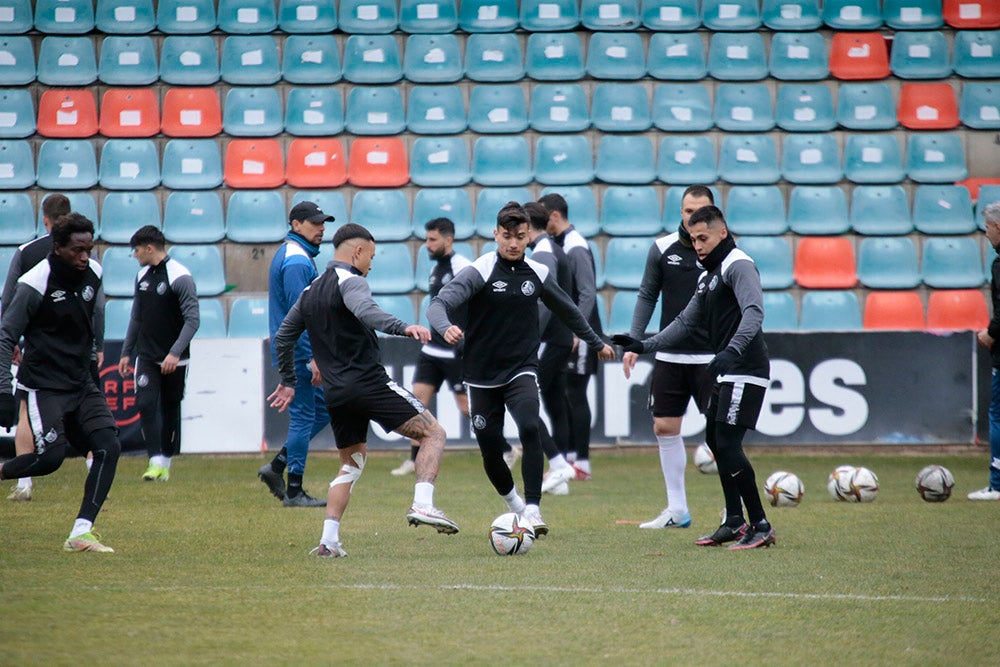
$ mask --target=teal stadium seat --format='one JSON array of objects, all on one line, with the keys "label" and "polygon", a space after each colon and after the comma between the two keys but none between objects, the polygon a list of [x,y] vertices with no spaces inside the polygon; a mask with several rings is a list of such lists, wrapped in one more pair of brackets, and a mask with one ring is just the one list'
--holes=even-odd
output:
[{"label": "teal stadium seat", "polygon": [[403,75],[409,81],[420,83],[448,83],[460,80],[463,76],[461,53],[457,36],[453,34],[415,34],[407,37],[404,50]]},{"label": "teal stadium seat", "polygon": [[127,86],[144,86],[156,82],[159,77],[159,70],[154,43],[150,36],[117,36],[109,35],[102,40],[98,65],[98,78],[102,83]]},{"label": "teal stadium seat", "polygon": [[274,136],[281,133],[284,128],[282,106],[278,90],[274,87],[233,87],[227,92],[223,109],[223,128],[226,134],[237,137],[259,137]]},{"label": "teal stadium seat", "polygon": [[343,32],[353,35],[378,34],[388,34],[393,32],[397,29],[399,22],[397,3],[393,0],[340,0],[339,5],[339,27]]},{"label": "teal stadium seat", "polygon": [[797,186],[792,189],[789,197],[788,218],[790,231],[800,235],[820,235],[827,236],[843,234],[848,231],[850,227],[846,195],[842,188],[835,186]]},{"label": "teal stadium seat", "polygon": [[793,286],[793,274],[792,253],[787,240],[780,236],[741,236],[738,241],[738,246],[754,260],[759,272],[763,289],[767,290],[776,289],[786,289]]},{"label": "teal stadium seat", "polygon": [[83,86],[93,83],[97,78],[97,66],[93,40],[89,37],[48,36],[43,39],[38,56],[37,77],[38,81],[49,86]]},{"label": "teal stadium seat", "polygon": [[965,156],[960,137],[956,134],[923,133],[908,135],[906,155],[906,172],[910,179],[919,183],[953,183],[965,179],[968,175]]},{"label": "teal stadium seat", "polygon": [[778,186],[765,185],[761,186],[734,186],[729,189],[726,205],[726,217],[728,228],[738,235],[779,235],[785,233],[789,228],[784,198]]},{"label": "teal stadium seat", "polygon": [[160,62],[160,77],[163,82],[175,85],[198,86],[208,86],[218,81],[220,77],[219,58],[214,39],[206,35],[169,35],[162,42]]},{"label": "teal stadium seat", "polygon": [[477,138],[473,146],[472,165],[472,179],[478,184],[488,186],[518,186],[528,184],[532,179],[530,148],[526,139],[520,136],[482,136]]},{"label": "teal stadium seat", "polygon": [[[29,188],[36,183],[36,175],[31,146],[27,140],[13,139],[0,140],[0,190],[21,190]],[[46,169],[58,169],[58,165],[47,165]],[[43,145],[49,141],[54,140],[46,140]]]},{"label": "teal stadium seat", "polygon": [[21,36],[5,36],[0,39],[0,85],[7,86],[16,86],[29,84],[36,79],[36,70],[34,50],[30,37]]},{"label": "teal stadium seat", "polygon": [[371,86],[369,87],[352,87],[348,94],[345,124],[347,131],[357,135],[368,136],[366,135],[382,136],[398,134],[405,130],[406,122],[403,101],[399,86]]},{"label": "teal stadium seat", "polygon": [[172,257],[189,269],[196,284],[196,293],[199,297],[216,296],[227,289],[222,255],[218,243],[209,245],[193,245],[173,246],[170,251]]},{"label": "teal stadium seat", "polygon": [[[389,295],[379,294],[375,300],[382,309],[398,318],[408,325],[417,321],[413,300],[409,295]],[[383,337],[387,335],[382,332],[377,332],[378,336]]]},{"label": "teal stadium seat", "polygon": [[763,294],[764,317],[762,327],[765,332],[788,331],[796,331],[798,327],[798,319],[794,297],[788,291],[770,291]]},{"label": "teal stadium seat", "polygon": [[825,25],[836,30],[876,30],[884,24],[879,0],[823,0],[821,16]]},{"label": "teal stadium seat", "polygon": [[991,79],[1000,78],[1000,30],[959,30],[955,32],[953,52],[953,67],[955,74],[965,78],[987,78]]},{"label": "teal stadium seat", "polygon": [[712,106],[706,85],[698,83],[693,84],[657,84],[654,91],[652,109],[652,122],[657,128],[666,132],[703,132],[713,127]]},{"label": "teal stadium seat", "polygon": [[518,3],[514,0],[461,0],[459,11],[459,25],[462,30],[468,33],[485,33],[508,32],[515,30],[518,26],[519,19],[518,12]]},{"label": "teal stadium seat", "polygon": [[[31,199],[25,192],[0,192],[0,219],[3,223],[0,227],[0,245],[12,245],[16,246],[35,238],[35,214]],[[0,167],[4,167],[2,161],[0,161]]]},{"label": "teal stadium seat", "polygon": [[[351,34],[347,39],[344,51],[343,68],[344,78],[351,83],[364,84],[384,84],[398,82],[403,76],[399,47],[393,35],[369,35]],[[343,14],[341,14],[341,23],[343,26]]]},{"label": "teal stadium seat", "polygon": [[882,12],[886,25],[896,30],[923,30],[941,28],[944,23],[941,0],[884,0]]},{"label": "teal stadium seat", "polygon": [[821,32],[803,32],[801,33],[776,33],[772,36],[770,48],[769,70],[772,77],[782,80],[799,81],[817,81],[829,77],[829,70],[824,39]]},{"label": "teal stadium seat", "polygon": [[95,28],[95,22],[94,3],[87,0],[35,0],[34,26],[37,31],[47,34],[64,35],[75,35],[86,34]]},{"label": "teal stadium seat", "polygon": [[622,135],[604,134],[599,141],[595,166],[595,174],[596,178],[607,183],[627,184],[634,185],[650,183],[656,179],[656,161],[653,144],[649,137],[641,135]]},{"label": "teal stadium seat", "polygon": [[732,184],[747,185],[758,184],[763,185],[777,182],[780,177],[777,156],[777,149],[772,135],[731,135],[724,136],[719,159],[719,174],[722,179]]},{"label": "teal stadium seat", "polygon": [[[338,190],[299,190],[293,194],[290,204],[290,208],[302,201],[310,201],[316,204],[321,210],[334,217],[338,227],[349,221],[346,201],[343,193]],[[323,267],[317,262],[318,268],[322,271]]]},{"label": "teal stadium seat", "polygon": [[124,340],[130,322],[133,299],[129,298],[117,298],[113,299],[108,299],[105,304],[105,325],[104,336],[106,340]]},{"label": "teal stadium seat", "polygon": [[350,215],[350,221],[361,225],[370,230],[377,242],[390,241],[403,241],[411,235],[411,220],[409,203],[403,191],[394,189],[356,190],[353,196]]},{"label": "teal stadium seat", "polygon": [[868,235],[903,235],[913,232],[913,223],[906,191],[899,185],[879,185],[873,186],[863,185],[854,188],[852,194],[850,218],[852,228],[856,233]]},{"label": "teal stadium seat", "polygon": [[275,31],[279,25],[274,0],[218,0],[217,20],[219,30],[229,34],[267,34]]},{"label": "teal stadium seat", "polygon": [[789,134],[783,138],[781,170],[785,179],[797,184],[831,184],[839,181],[844,177],[839,148],[835,137],[829,134],[812,133],[806,134]]},{"label": "teal stadium seat", "polygon": [[477,195],[474,219],[476,234],[482,238],[493,239],[493,231],[496,227],[496,216],[500,209],[509,201],[524,203],[532,200],[532,196],[529,190],[523,187],[499,187],[491,188],[487,187],[480,190]]},{"label": "teal stadium seat", "polygon": [[587,95],[580,84],[569,83],[565,84],[538,84],[532,89],[529,119],[530,126],[536,131],[544,133],[567,132],[581,132],[591,126]]},{"label": "teal stadium seat", "polygon": [[286,33],[315,35],[329,33],[337,28],[337,15],[335,3],[324,0],[280,0],[278,11],[278,18],[279,28]]},{"label": "teal stadium seat", "polygon": [[1000,84],[993,82],[965,82],[962,87],[960,102],[960,118],[963,125],[970,128],[989,130],[1000,129]]},{"label": "teal stadium seat", "polygon": [[711,36],[708,59],[708,71],[711,78],[727,81],[748,81],[765,79],[768,74],[768,66],[762,35],[755,33],[715,33]]},{"label": "teal stadium seat", "polygon": [[37,184],[47,190],[56,191],[89,189],[98,183],[98,169],[93,143],[88,140],[67,139],[63,140],[47,139],[40,146],[38,156]]},{"label": "teal stadium seat", "polygon": [[599,247],[593,239],[588,239],[588,246],[594,261],[595,275],[595,285],[598,290],[603,289],[606,285],[606,280],[605,263]]},{"label": "teal stadium seat", "polygon": [[579,36],[571,31],[562,33],[533,33],[528,37],[525,55],[525,70],[528,77],[541,81],[566,81],[582,79],[585,74],[583,52]]},{"label": "teal stadium seat", "polygon": [[156,195],[152,192],[110,192],[105,195],[101,211],[100,238],[105,242],[115,244],[128,244],[135,231],[148,224],[161,229],[162,223],[160,204]]},{"label": "teal stadium seat", "polygon": [[575,0],[522,0],[519,4],[520,9],[519,18],[520,27],[525,30],[534,32],[551,31],[562,31],[575,29],[580,24],[579,3]]},{"label": "teal stadium seat", "polygon": [[700,33],[692,32],[690,33],[656,33],[650,38],[647,65],[648,74],[655,79],[674,81],[700,81],[708,75],[708,68],[704,45]]},{"label": "teal stadium seat", "polygon": [[[627,270],[627,267],[615,266],[614,262],[626,259],[625,255],[611,252],[612,243],[618,240],[625,242],[625,237],[652,236],[660,234],[663,230],[663,224],[659,199],[656,189],[651,186],[611,186],[605,189],[602,200],[600,224],[603,232],[613,237],[609,242],[607,259],[608,271],[608,282],[617,287],[629,287],[638,288],[638,282],[634,285],[620,284],[613,281],[612,274],[621,270]],[[645,257],[644,250],[636,267],[641,271]],[[614,248],[618,249],[620,244],[616,244]]]},{"label": "teal stadium seat", "polygon": [[819,0],[763,0],[761,11],[762,21],[765,26],[775,31],[811,31],[820,28],[822,24],[819,7]]},{"label": "teal stadium seat", "polygon": [[[72,211],[82,214],[95,225],[95,230],[99,231],[99,218],[97,205],[94,195],[90,192],[69,191],[64,193],[70,201],[70,207]],[[42,206],[41,205],[52,193],[48,193],[41,197],[38,209],[36,229],[36,236],[41,236],[48,233],[44,226]]]},{"label": "teal stadium seat", "polygon": [[100,261],[103,270],[102,279],[103,290],[108,297],[132,297],[134,293],[134,286],[139,266],[132,254],[132,249],[127,246],[108,246],[103,252]]},{"label": "teal stadium seat", "polygon": [[225,338],[227,334],[226,320],[222,303],[219,299],[205,298],[199,299],[199,327],[194,338]]},{"label": "teal stadium seat", "polygon": [[647,73],[645,53],[640,34],[635,32],[625,33],[605,32],[591,34],[588,46],[586,60],[586,71],[592,78],[610,80],[635,80],[643,78]]},{"label": "teal stadium seat", "polygon": [[911,289],[916,287],[922,282],[918,263],[917,250],[913,240],[905,236],[886,236],[884,237],[868,237],[861,241],[858,253],[858,280],[865,286],[871,289]]},{"label": "teal stadium seat", "polygon": [[848,134],[844,152],[844,168],[846,177],[854,183],[873,184],[888,184],[902,182],[905,177],[901,148],[898,139],[892,134],[872,134]]},{"label": "teal stadium seat", "polygon": [[426,231],[424,225],[430,220],[442,217],[449,218],[455,225],[455,239],[467,239],[475,234],[471,201],[468,191],[464,188],[426,188],[418,190],[414,198],[412,218],[412,235],[421,239],[426,238]]},{"label": "teal stadium seat", "polygon": [[770,92],[766,84],[744,84],[722,83],[716,89],[713,117],[715,125],[726,132],[763,132],[773,129],[775,123]]},{"label": "teal stadium seat", "polygon": [[809,331],[849,331],[862,329],[862,322],[860,305],[855,292],[844,290],[816,290],[805,292],[802,297],[799,329]]},{"label": "teal stadium seat", "polygon": [[980,288],[984,281],[984,269],[981,249],[977,238],[966,236],[961,237],[948,237],[926,238],[923,243],[923,255],[921,271],[923,281],[927,286],[936,289]]},{"label": "teal stadium seat", "polygon": [[[406,107],[406,122],[409,131],[418,134],[426,134],[443,135],[463,132],[468,126],[462,91],[458,86],[413,86],[409,92]],[[473,92],[479,88],[473,88]]]},{"label": "teal stadium seat", "polygon": [[938,31],[916,32],[901,31],[895,34],[890,55],[890,69],[897,78],[922,80],[946,78],[951,75],[952,69],[948,43],[943,33]]},{"label": "teal stadium seat", "polygon": [[342,96],[340,90],[332,87],[324,87],[306,88],[297,87],[289,89],[285,110],[284,128],[289,134],[297,136],[331,136],[339,134],[343,131],[345,122]]},{"label": "teal stadium seat", "polygon": [[973,215],[972,201],[968,189],[963,186],[953,185],[919,185],[914,195],[912,212],[914,226],[917,231],[926,234],[953,235],[975,232],[977,228]]},{"label": "teal stadium seat", "polygon": [[[632,320],[638,296],[638,290],[619,290],[613,296],[611,301],[610,314],[606,323],[606,332],[627,332],[631,330]],[[658,333],[662,307],[661,302],[658,298],[646,329],[646,333],[653,334]]]},{"label": "teal stadium seat", "polygon": [[284,41],[282,57],[282,78],[289,83],[309,85],[331,84],[341,80],[342,74],[339,51],[335,38],[331,35],[290,35]]},{"label": "teal stadium seat", "polygon": [[99,174],[99,182],[102,187],[113,190],[150,190],[160,185],[161,179],[158,150],[153,140],[143,139],[109,139],[104,144],[101,151]]},{"label": "teal stadium seat", "polygon": [[704,27],[712,31],[750,31],[758,29],[761,25],[761,18],[758,0],[702,0],[702,20]]},{"label": "teal stadium seat", "polygon": [[283,240],[288,232],[287,211],[281,192],[274,190],[237,190],[230,195],[226,207],[226,235],[229,240],[238,243],[271,243]]},{"label": "teal stadium seat", "polygon": [[608,240],[605,259],[606,271],[606,283],[614,288],[636,290],[640,286],[650,243],[648,238],[640,237],[614,237]]},{"label": "teal stadium seat", "polygon": [[520,43],[517,36],[511,33],[473,33],[468,36],[465,47],[465,67],[466,77],[476,82],[510,82],[522,80],[525,73]]},{"label": "teal stadium seat", "polygon": [[524,90],[517,84],[485,84],[472,87],[470,95],[468,128],[479,134],[518,134],[528,129],[528,110]]},{"label": "teal stadium seat", "polygon": [[217,25],[217,18],[214,0],[157,0],[157,26],[160,31],[169,35],[206,34],[214,30]]},{"label": "teal stadium seat", "polygon": [[784,84],[779,87],[776,104],[775,117],[778,127],[790,132],[825,132],[834,129],[837,124],[831,90],[824,84]]},{"label": "teal stadium seat", "polygon": [[643,25],[651,31],[693,31],[701,28],[701,8],[698,0],[643,0],[641,9]]},{"label": "teal stadium seat", "polygon": [[411,150],[410,163],[410,179],[413,184],[424,187],[452,187],[466,185],[471,179],[469,164],[469,152],[464,138],[457,136],[450,137],[419,137],[414,140]]},{"label": "teal stadium seat", "polygon": [[230,35],[223,41],[220,70],[221,79],[227,83],[236,85],[267,86],[277,83],[281,77],[281,70],[276,40],[270,35]]},{"label": "teal stadium seat", "polygon": [[377,247],[375,258],[372,264],[372,269],[367,278],[372,292],[378,294],[405,293],[415,289],[414,263],[410,247],[407,243],[380,243]]},{"label": "teal stadium seat", "polygon": [[840,83],[837,105],[837,120],[840,125],[851,130],[886,130],[895,128],[898,123],[896,112],[896,106],[891,90],[885,82],[875,83]]},{"label": "teal stadium seat", "polygon": [[225,222],[222,204],[219,193],[213,190],[201,191],[172,191],[165,202],[163,232],[167,240],[172,243],[212,243],[222,240],[225,236]]},{"label": "teal stadium seat", "polygon": [[551,193],[555,193],[561,195],[567,203],[567,208],[574,228],[587,238],[595,237],[600,231],[600,223],[597,213],[597,207],[594,193],[589,185],[578,185],[576,186],[551,186],[543,188],[539,195],[539,199]]},{"label": "teal stadium seat", "polygon": [[30,31],[33,26],[33,3],[29,0],[7,0],[2,5],[7,10],[0,15],[0,34],[5,35],[13,35],[22,34]]},{"label": "teal stadium seat", "polygon": [[402,31],[413,34],[444,34],[453,33],[458,27],[458,0],[400,0],[400,22],[399,26]]},{"label": "teal stadium seat", "polygon": [[175,190],[194,190],[213,189],[222,184],[223,178],[222,162],[218,144],[215,139],[184,139],[179,138],[168,140],[164,148],[161,173],[162,183],[165,187]]},{"label": "teal stadium seat", "polygon": [[95,13],[95,25],[98,31],[107,34],[126,34],[133,35],[150,33],[156,26],[156,17],[152,0],[98,0]]},{"label": "teal stadium seat", "polygon": [[580,14],[581,22],[586,29],[593,31],[630,31],[637,30],[641,24],[640,4],[639,0],[582,0]]},{"label": "teal stadium seat", "polygon": [[660,144],[656,170],[658,179],[669,184],[707,184],[715,182],[718,178],[718,170],[715,146],[709,136],[665,136]]},{"label": "teal stadium seat", "polygon": [[238,297],[231,302],[227,335],[230,338],[255,338],[260,339],[269,338],[268,298]]},{"label": "teal stadium seat", "polygon": [[639,84],[598,83],[593,93],[591,119],[594,126],[601,131],[610,132],[641,132],[649,129],[652,125],[648,95],[645,87]]}]

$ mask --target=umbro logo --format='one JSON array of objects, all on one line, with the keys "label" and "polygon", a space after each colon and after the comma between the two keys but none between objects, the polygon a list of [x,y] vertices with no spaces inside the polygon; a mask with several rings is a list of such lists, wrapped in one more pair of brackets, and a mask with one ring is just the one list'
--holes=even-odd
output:
[{"label": "umbro logo", "polygon": [[672,255],[667,256],[668,263],[671,265],[679,265],[683,259],[681,257],[675,254],[670,254]]},{"label": "umbro logo", "polygon": [[507,282],[499,280],[492,283],[493,291],[496,292],[504,292],[507,287]]},{"label": "umbro logo", "polygon": [[51,295],[53,302],[60,302],[66,299],[66,295],[65,291],[61,290],[55,290]]}]

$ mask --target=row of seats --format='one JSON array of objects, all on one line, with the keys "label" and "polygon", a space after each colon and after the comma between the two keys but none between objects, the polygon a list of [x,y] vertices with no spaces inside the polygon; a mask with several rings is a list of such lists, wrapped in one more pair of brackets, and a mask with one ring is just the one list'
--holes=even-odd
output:
[{"label": "row of seats", "polygon": [[[903,83],[897,108],[888,85],[843,84],[836,116],[831,91],[825,84],[782,84],[778,89],[776,106],[767,84],[718,84],[712,105],[706,84],[660,84],[655,87],[651,109],[647,88],[641,84],[600,83],[594,87],[588,112],[588,96],[579,84],[542,84],[532,89],[530,113],[524,89],[516,84],[482,85],[471,89],[468,115],[459,87],[423,87],[409,92],[409,115],[404,109],[402,92],[396,87],[352,87],[348,93],[346,116],[339,88],[292,88],[284,109],[279,91],[273,87],[231,88],[220,107],[218,93],[210,88],[169,88],[164,95],[162,117],[157,92],[150,88],[105,90],[99,112],[94,91],[87,89],[48,89],[41,93],[36,120],[31,92],[26,89],[0,90],[0,138],[24,138],[36,134],[56,138],[86,138],[98,133],[110,137],[151,137],[162,133],[174,137],[209,137],[224,132],[231,136],[273,136],[286,131],[293,135],[326,136],[347,132],[363,136],[396,134],[409,130],[419,134],[453,134],[469,129],[481,134],[516,134],[532,128],[542,132],[580,132],[592,127],[604,132],[643,132],[655,127],[667,131],[703,131],[716,127],[727,132],[764,132],[778,127],[793,132],[831,131],[839,124],[865,130],[895,128],[897,121],[905,128],[927,130],[950,129],[962,124],[973,129],[1000,129],[1000,84],[970,81],[962,86],[960,109],[951,83]],[[865,122],[852,123],[860,114]]]},{"label": "row of seats", "polygon": [[280,40],[270,35],[232,35],[222,41],[221,66],[215,38],[205,35],[165,37],[158,62],[153,38],[145,36],[111,36],[103,38],[98,61],[92,37],[43,37],[36,67],[31,37],[19,36],[0,37],[0,85],[25,85],[35,80],[54,86],[84,86],[97,80],[114,85],[145,85],[158,80],[177,85],[209,85],[221,80],[234,85],[271,85],[283,79],[291,83],[328,84],[342,79],[359,84],[392,83],[404,78],[417,83],[450,83],[466,78],[478,82],[509,82],[526,78],[548,81],[570,81],[584,78],[634,80],[646,77],[674,80],[759,80],[771,77],[782,80],[882,79],[892,75],[906,79],[943,79],[955,74],[968,78],[994,78],[1000,75],[1000,31],[957,31],[951,46],[944,32],[899,32],[892,41],[891,55],[886,39],[878,33],[834,33],[828,49],[823,33],[776,33],[768,40],[760,33],[656,33],[646,42],[640,33],[592,33],[583,38],[577,33],[532,33],[523,49],[521,37],[513,33],[473,34],[462,42],[456,34],[407,36],[402,53],[395,35],[352,35],[345,40],[342,59],[337,39],[331,35],[292,35]]},{"label": "row of seats", "polygon": [[20,190],[36,185],[49,190],[81,190],[97,186],[115,190],[150,190],[162,184],[177,189],[215,188],[222,182],[235,189],[275,188],[285,184],[307,188],[337,187],[346,183],[360,187],[397,187],[411,183],[427,187],[455,187],[472,182],[485,186],[523,186],[535,181],[544,185],[578,185],[599,181],[612,184],[711,184],[720,180],[732,184],[771,184],[783,179],[794,184],[837,184],[845,178],[855,183],[898,183],[907,178],[919,183],[954,183],[968,177],[962,138],[952,134],[915,134],[908,136],[905,162],[897,139],[893,134],[848,135],[843,158],[836,137],[828,134],[789,134],[782,139],[780,169],[777,144],[773,135],[724,135],[719,156],[711,136],[667,136],[660,142],[658,158],[649,136],[601,135],[595,151],[588,137],[577,135],[544,135],[537,138],[533,151],[526,136],[480,136],[474,141],[470,159],[467,141],[461,137],[417,137],[408,151],[403,139],[395,137],[354,137],[348,150],[339,138],[296,138],[287,143],[287,153],[278,139],[256,138],[228,140],[223,159],[214,139],[172,139],[160,150],[152,139],[106,139],[101,147],[99,168],[94,142],[83,139],[47,139],[40,143],[36,170],[30,140],[0,140],[0,190]]},{"label": "row of seats", "polygon": [[[267,312],[268,305],[267,299],[256,297],[237,297],[232,302],[229,309],[228,326],[223,301],[213,298],[199,298],[200,324],[195,338],[265,338],[269,336]],[[105,314],[105,338],[110,340],[123,339],[127,331],[132,305],[132,298],[113,298],[107,300]]]},{"label": "row of seats", "polygon": [[98,0],[96,6],[89,0],[4,0],[0,5],[0,33],[25,33],[33,28],[44,33],[79,34],[95,29],[108,33],[141,34],[157,29],[167,33],[205,33],[215,30],[238,34],[267,33],[275,31],[316,33],[337,30],[349,33],[389,33],[398,29],[412,33],[480,32],[572,30],[580,26],[593,30],[691,30],[704,27],[710,30],[753,30],[763,26],[776,30],[815,30],[823,25],[840,30],[878,29],[884,25],[897,30],[920,30],[941,27],[945,22],[956,28],[1000,26],[1000,8],[988,0],[943,0],[908,0],[767,0],[719,0],[567,0],[400,0],[339,0],[336,7],[332,0],[280,0],[276,9],[274,0],[219,0],[217,9],[213,0],[160,0],[155,12],[152,0]]}]

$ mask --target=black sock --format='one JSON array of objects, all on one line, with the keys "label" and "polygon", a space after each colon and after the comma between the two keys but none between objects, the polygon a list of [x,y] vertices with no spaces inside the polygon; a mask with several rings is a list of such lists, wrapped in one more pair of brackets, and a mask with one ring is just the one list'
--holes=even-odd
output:
[{"label": "black sock", "polygon": [[303,492],[302,487],[302,475],[289,472],[288,475],[288,480],[286,494],[289,498],[295,497],[296,496]]},{"label": "black sock", "polygon": [[271,463],[272,470],[279,474],[283,473],[286,467],[287,461],[287,451],[285,447],[282,447]]}]

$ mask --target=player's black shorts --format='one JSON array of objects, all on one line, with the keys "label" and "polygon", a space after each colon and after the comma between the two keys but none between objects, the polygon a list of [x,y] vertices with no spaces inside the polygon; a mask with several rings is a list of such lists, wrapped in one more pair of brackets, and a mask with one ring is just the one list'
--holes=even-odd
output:
[{"label": "player's black shorts", "polygon": [[180,402],[184,396],[186,380],[187,365],[179,365],[174,372],[169,374],[163,374],[159,365],[140,358],[136,362],[134,370],[135,386],[135,393],[138,395],[149,392],[156,392],[159,396],[159,400],[166,402]]},{"label": "player's black shorts", "polygon": [[28,423],[34,442],[36,453],[41,454],[48,448],[69,443],[81,452],[87,451],[86,436],[104,428],[113,428],[117,430],[116,424],[105,398],[95,385],[89,384],[77,390],[61,391],[18,389],[17,402],[24,400],[27,405]]},{"label": "player's black shorts", "polygon": [[705,372],[708,364],[686,364],[657,360],[654,365],[650,386],[648,406],[654,417],[681,417],[685,414],[690,398],[694,398],[699,408],[706,405],[712,389],[712,383]]},{"label": "player's black shorts", "polygon": [[567,364],[567,373],[577,375],[592,375],[596,373],[598,361],[598,352],[590,349],[590,346],[580,340],[575,351],[571,351]]},{"label": "player's black shorts", "polygon": [[743,427],[751,430],[755,429],[763,405],[767,387],[740,380],[735,382],[726,382],[716,385],[715,393],[709,406],[710,411],[714,407],[715,413],[705,415],[720,422]]},{"label": "player's black shorts", "polygon": [[431,385],[437,393],[444,381],[448,382],[449,387],[454,394],[466,394],[466,389],[461,376],[461,357],[446,358],[435,356],[421,352],[417,364],[413,380],[413,384],[420,383]]},{"label": "player's black shorts", "polygon": [[334,406],[328,403],[327,408],[338,449],[350,447],[367,441],[369,422],[376,421],[387,431],[392,431],[425,410],[425,406],[411,393],[391,380],[382,385],[358,387],[345,401]]}]

